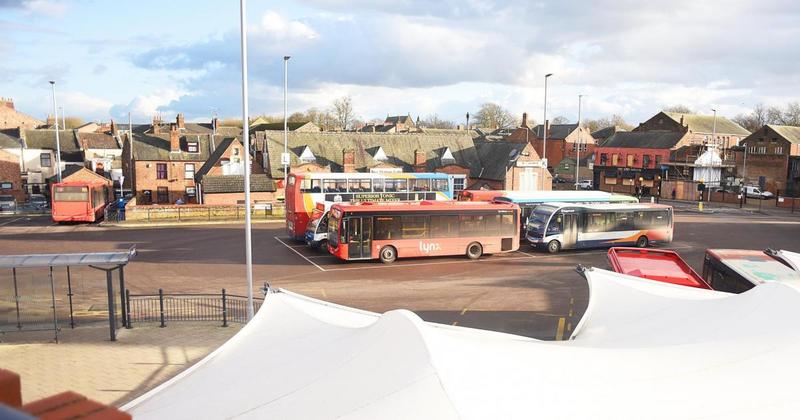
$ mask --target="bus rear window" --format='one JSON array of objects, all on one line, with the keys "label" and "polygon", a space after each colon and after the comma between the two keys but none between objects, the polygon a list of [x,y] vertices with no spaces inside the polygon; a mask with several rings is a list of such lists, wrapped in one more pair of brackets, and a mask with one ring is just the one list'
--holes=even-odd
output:
[{"label": "bus rear window", "polygon": [[88,202],[88,187],[66,186],[55,188],[54,201],[71,202]]}]

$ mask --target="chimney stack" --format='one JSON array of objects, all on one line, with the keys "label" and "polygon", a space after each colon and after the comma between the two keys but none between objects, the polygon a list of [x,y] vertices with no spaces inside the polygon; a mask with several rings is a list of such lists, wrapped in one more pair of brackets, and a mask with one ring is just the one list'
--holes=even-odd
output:
[{"label": "chimney stack", "polygon": [[170,137],[170,151],[176,153],[181,151],[180,146],[180,134],[176,124],[171,124],[169,133]]},{"label": "chimney stack", "polygon": [[415,172],[426,172],[426,161],[427,161],[425,152],[420,150],[415,150],[414,155],[414,163],[413,167]]},{"label": "chimney stack", "polygon": [[177,128],[180,130],[185,129],[185,121],[184,116],[182,113],[178,113],[176,118]]},{"label": "chimney stack", "polygon": [[218,123],[218,119],[219,118],[216,117],[212,118],[212,129],[216,134],[216,130],[217,132],[219,126]]},{"label": "chimney stack", "polygon": [[355,172],[355,154],[354,150],[350,149],[343,149],[343,172],[348,173]]},{"label": "chimney stack", "polygon": [[158,116],[154,116],[152,122],[152,133],[155,134],[159,134],[161,133],[161,129],[160,124],[161,126],[161,121],[159,117]]},{"label": "chimney stack", "polygon": [[111,119],[110,126],[110,131],[112,136],[116,136],[118,134],[117,131],[117,127],[113,119]]},{"label": "chimney stack", "polygon": [[527,112],[523,112],[522,117],[522,121],[520,127],[523,128],[528,128],[527,121]]},{"label": "chimney stack", "polygon": [[0,107],[4,107],[9,108],[13,110],[15,109],[13,99],[11,98],[7,98],[4,97],[0,98]]}]

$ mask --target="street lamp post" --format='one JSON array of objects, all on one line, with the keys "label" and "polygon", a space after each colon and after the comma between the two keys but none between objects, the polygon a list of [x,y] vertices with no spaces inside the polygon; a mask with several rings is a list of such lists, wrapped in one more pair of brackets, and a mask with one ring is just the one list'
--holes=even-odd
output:
[{"label": "street lamp post", "polygon": [[57,171],[57,179],[59,183],[62,181],[61,163],[60,146],[59,131],[57,107],[57,103],[55,87],[55,81],[48,81],[51,85],[52,90],[53,102],[53,108],[55,124],[56,151]]},{"label": "street lamp post", "polygon": [[240,0],[240,22],[242,85],[243,137],[245,149],[244,158],[244,179],[245,205],[246,209],[245,214],[245,248],[247,292],[247,307],[246,309],[248,321],[252,319],[254,315],[253,290],[252,252],[251,221],[251,213],[250,198],[251,200],[250,175],[251,171],[250,164],[250,149],[249,126],[248,99],[247,54],[246,0]]},{"label": "street lamp post", "polygon": [[579,94],[578,123],[577,121],[578,129],[578,140],[576,146],[576,161],[575,184],[575,189],[578,190],[579,188],[578,182],[579,182],[580,155],[580,149],[582,137],[581,118],[581,111],[582,97],[585,95]]},{"label": "street lamp post", "polygon": [[547,88],[548,78],[554,74],[549,73],[544,76],[544,88],[543,127],[543,133],[542,154],[542,158],[545,162],[545,169],[547,169],[546,145],[548,124],[547,121]]},{"label": "street lamp post", "polygon": [[288,152],[288,124],[287,107],[288,77],[288,61],[291,56],[284,56],[284,126],[284,156],[282,157],[284,169],[284,192],[287,186],[288,178],[289,157]]}]

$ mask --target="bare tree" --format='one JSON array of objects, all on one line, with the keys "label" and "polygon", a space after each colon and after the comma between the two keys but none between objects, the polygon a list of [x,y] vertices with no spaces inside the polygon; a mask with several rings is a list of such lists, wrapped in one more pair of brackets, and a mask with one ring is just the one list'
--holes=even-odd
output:
[{"label": "bare tree", "polygon": [[479,126],[489,128],[506,128],[518,126],[518,121],[510,112],[498,104],[488,102],[481,105],[481,107],[478,112],[474,114],[475,123]]},{"label": "bare tree", "polygon": [[351,97],[345,96],[334,101],[332,107],[332,112],[339,127],[343,130],[345,130],[349,128],[355,116]]},{"label": "bare tree", "polygon": [[562,116],[556,116],[550,120],[550,124],[552,125],[563,124],[567,124],[570,122],[569,121],[566,117]]},{"label": "bare tree", "polygon": [[604,117],[597,119],[584,120],[584,126],[591,132],[593,132],[603,128],[610,127],[619,127],[626,130],[630,130],[633,129],[633,126],[627,123],[622,116],[616,114]]},{"label": "bare tree", "polygon": [[690,114],[694,113],[692,109],[685,105],[681,104],[676,104],[678,105],[672,105],[664,108],[663,111],[668,112],[680,113],[685,114]]},{"label": "bare tree", "polygon": [[437,114],[434,113],[425,117],[421,122],[422,126],[427,128],[442,129],[451,129],[455,127],[455,122],[448,120],[440,119]]},{"label": "bare tree", "polygon": [[766,124],[800,126],[800,103],[796,102],[790,102],[785,107],[775,106],[766,107],[762,104],[757,104],[749,114],[740,114],[733,118],[733,121],[752,132],[757,130]]},{"label": "bare tree", "polygon": [[733,118],[732,120],[749,131],[754,132],[764,125],[768,123],[767,109],[765,108],[763,104],[757,104],[749,114],[740,114]]}]

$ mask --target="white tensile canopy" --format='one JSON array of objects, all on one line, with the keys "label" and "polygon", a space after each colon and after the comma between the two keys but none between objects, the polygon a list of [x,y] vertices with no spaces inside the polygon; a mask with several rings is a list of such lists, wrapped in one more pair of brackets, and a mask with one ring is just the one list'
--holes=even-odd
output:
[{"label": "white tensile canopy", "polygon": [[722,160],[717,151],[713,148],[709,148],[696,159],[693,177],[693,181],[702,181],[707,185],[720,185],[722,166]]},{"label": "white tensile canopy", "polygon": [[586,270],[591,292],[588,310],[571,341],[547,342],[519,336],[424,322],[410,311],[396,310],[380,315],[343,307],[286,292],[269,294],[255,318],[228,342],[186,371],[123,407],[137,419],[258,418],[281,419],[449,419],[534,418],[551,419],[661,419],[694,418],[711,419],[794,418],[800,410],[795,384],[800,374],[800,327],[800,287],[784,283],[763,284],[739,295],[690,288],[646,280],[597,269]]}]

